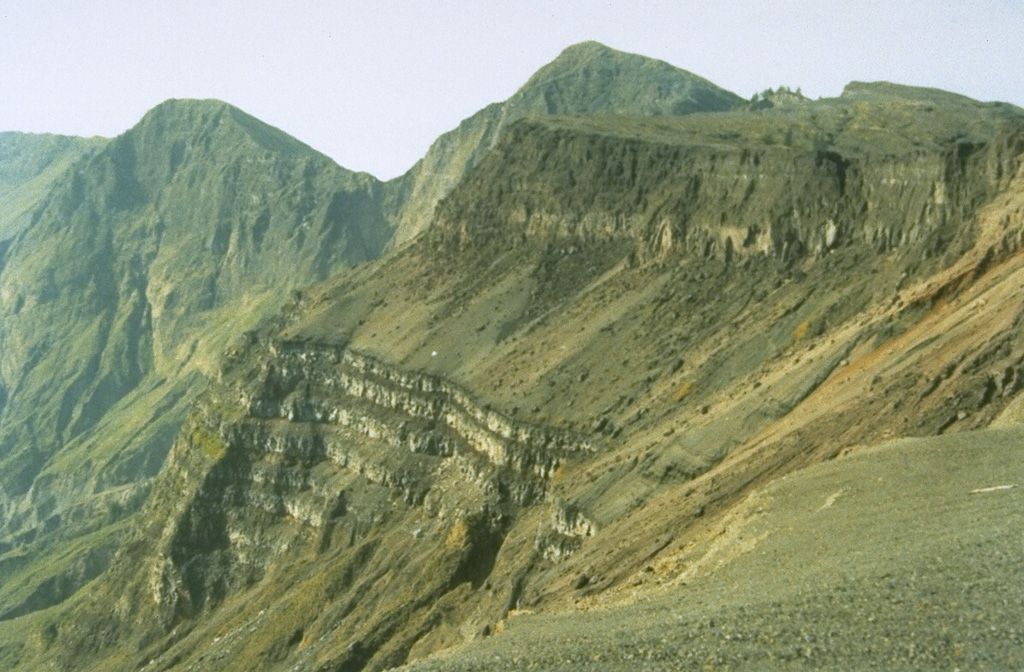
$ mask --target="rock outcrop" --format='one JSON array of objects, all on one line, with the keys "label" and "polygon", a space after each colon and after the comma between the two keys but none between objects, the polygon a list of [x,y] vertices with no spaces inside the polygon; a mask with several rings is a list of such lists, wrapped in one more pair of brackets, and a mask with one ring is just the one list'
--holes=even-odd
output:
[{"label": "rock outcrop", "polygon": [[[567,431],[523,422],[476,403],[469,394],[439,376],[402,370],[338,344],[264,340],[254,333],[227,357],[222,382],[202,396],[178,437],[141,519],[147,522],[121,551],[110,573],[131,587],[122,617],[143,618],[150,626],[133,636],[146,641],[168,637],[181,620],[195,618],[246,590],[280,591],[274,568],[294,566],[316,556],[318,582],[344,566],[347,572],[373,572],[377,564],[410,579],[419,573],[428,578],[411,586],[397,577],[375,600],[394,594],[395,606],[364,610],[359,630],[381,629],[369,640],[360,640],[359,665],[401,662],[425,633],[420,626],[400,635],[454,591],[477,590],[487,581],[506,533],[531,506],[546,503],[548,483],[562,464],[593,453],[593,444]],[[579,512],[552,501],[551,534],[558,535],[560,553],[570,553],[594,528]],[[485,589],[468,601],[508,604],[492,618],[500,618],[517,600],[512,586],[504,596]],[[371,599],[354,575],[332,600]],[[327,645],[308,654],[332,657]],[[407,541],[395,546],[396,529]],[[87,636],[69,627],[69,638]],[[454,604],[448,608],[465,613],[467,606]],[[334,664],[353,660],[351,652]],[[551,552],[537,547],[538,558]],[[297,599],[320,599],[314,593]]]},{"label": "rock outcrop", "polygon": [[[520,122],[509,131],[488,158],[441,203],[431,235],[439,237],[441,249],[483,247],[498,251],[528,240],[560,246],[615,241],[629,245],[639,260],[661,259],[670,254],[714,256],[731,262],[755,254],[791,261],[808,255],[819,256],[840,245],[866,243],[881,253],[898,248],[913,248],[925,258],[951,252],[958,255],[973,243],[972,222],[979,209],[1015,175],[1023,142],[1018,121],[994,106],[962,101],[954,112],[934,115],[928,136],[885,130],[911,121],[918,108],[916,100],[868,105],[855,95],[785,110],[744,111],[663,121],[614,119],[540,119]],[[989,125],[983,136],[976,127]]]}]

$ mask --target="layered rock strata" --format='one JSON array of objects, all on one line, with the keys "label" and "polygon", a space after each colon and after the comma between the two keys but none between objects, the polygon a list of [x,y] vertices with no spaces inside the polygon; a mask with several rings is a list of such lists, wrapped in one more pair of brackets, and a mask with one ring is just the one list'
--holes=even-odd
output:
[{"label": "layered rock strata", "polygon": [[[918,249],[924,257],[941,256],[952,247],[959,253],[971,244],[976,209],[1006,186],[1017,170],[1024,139],[1018,122],[978,103],[965,112],[991,124],[985,135],[973,135],[956,120],[938,121],[947,138],[926,143],[906,133],[890,132],[880,153],[865,130],[848,122],[858,104],[839,99],[819,109],[837,119],[826,123],[808,105],[803,113],[737,112],[659,121],[612,118],[554,118],[523,121],[510,128],[491,155],[439,205],[433,234],[443,249],[506,249],[528,241],[561,245],[616,241],[628,244],[639,259],[662,259],[670,253],[710,256],[732,261],[755,253],[787,261],[824,254],[838,246],[864,243],[882,253],[899,248]],[[895,124],[906,111],[885,116],[875,107],[878,123]]]},{"label": "layered rock strata", "polygon": [[[116,558],[110,576],[123,576],[133,588],[121,618],[149,613],[144,642],[167,637],[177,622],[197,616],[249,588],[259,589],[277,567],[300,562],[311,553],[321,557],[322,571],[373,572],[377,564],[405,575],[383,592],[403,595],[427,612],[444,595],[464,585],[479,588],[488,578],[508,531],[531,505],[543,504],[552,517],[545,534],[557,536],[558,553],[568,553],[594,530],[581,513],[558,501],[547,502],[548,482],[561,464],[593,452],[596,446],[568,431],[523,422],[475,402],[471,395],[440,376],[404,370],[336,344],[283,340],[267,341],[254,334],[226,359],[222,382],[200,399],[175,444],[140,520],[146,521]],[[364,625],[389,622],[395,630],[375,644],[362,640],[360,666],[376,656],[398,663],[425,633],[418,630],[406,639],[395,634],[418,619],[397,608],[371,610]],[[504,597],[485,590],[477,599],[515,606],[515,586]],[[420,571],[431,576],[424,584],[411,579]],[[549,553],[538,540],[537,557]],[[395,542],[396,530],[408,541]]]}]

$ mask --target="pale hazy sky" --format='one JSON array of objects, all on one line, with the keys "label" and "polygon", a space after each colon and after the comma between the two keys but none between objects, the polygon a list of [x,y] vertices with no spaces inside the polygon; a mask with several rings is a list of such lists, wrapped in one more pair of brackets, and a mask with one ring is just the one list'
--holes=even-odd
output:
[{"label": "pale hazy sky", "polygon": [[809,97],[836,96],[848,80],[883,80],[948,89],[984,100],[1002,100],[1024,106],[1024,0],[957,2],[915,0],[827,2],[823,0],[568,2],[554,0],[429,2],[269,0],[0,0],[0,130],[115,136],[135,124],[146,111],[167,98],[216,98],[227,101],[303,140],[346,167],[389,179],[407,170],[435,137],[488,103],[503,100],[568,45],[587,40],[665,60],[745,97],[770,86],[800,87]]}]

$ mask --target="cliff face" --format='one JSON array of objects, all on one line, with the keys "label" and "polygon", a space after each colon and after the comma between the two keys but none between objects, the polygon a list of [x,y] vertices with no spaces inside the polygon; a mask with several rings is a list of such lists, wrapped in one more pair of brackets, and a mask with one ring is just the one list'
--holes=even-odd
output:
[{"label": "cliff face", "polygon": [[[439,376],[402,370],[339,345],[270,340],[255,332],[227,358],[223,380],[201,398],[177,439],[140,520],[147,521],[114,559],[107,590],[130,590],[114,601],[123,606],[116,619],[89,608],[76,614],[76,625],[61,628],[72,649],[89,649],[97,626],[144,644],[167,638],[176,658],[190,654],[202,637],[180,639],[177,626],[231,603],[232,596],[256,589],[265,608],[251,625],[262,641],[279,645],[283,626],[291,664],[382,668],[404,661],[415,644],[426,651],[457,636],[456,614],[514,608],[519,599],[515,583],[485,584],[507,533],[532,506],[552,510],[544,548],[572,549],[593,531],[579,514],[548,501],[548,483],[562,463],[593,452],[592,443],[567,431],[521,421],[478,404],[462,390]],[[125,620],[148,624],[126,632]],[[238,632],[226,649],[244,644]],[[281,578],[299,567],[306,567],[288,581]]]},{"label": "cliff face", "polygon": [[522,118],[551,115],[601,115],[616,114],[640,117],[677,116],[703,111],[723,111],[741,106],[742,99],[693,74],[656,60],[614,50],[594,42],[586,42],[568,48],[556,59],[539,70],[508,100],[490,105],[462,122],[459,127],[439,137],[420,161],[404,175],[387,184],[396,223],[395,245],[400,245],[425,230],[439,201],[486,156],[509,125]]},{"label": "cliff face", "polygon": [[[610,118],[537,120],[518,123],[472,175],[441,203],[432,233],[446,246],[503,248],[527,241],[559,244],[618,240],[631,246],[640,260],[661,258],[673,252],[739,260],[754,253],[788,261],[809,255],[820,256],[841,245],[866,243],[881,254],[898,247],[913,248],[924,258],[942,254],[952,245],[957,255],[972,243],[971,222],[979,208],[1015,174],[1021,146],[1019,119],[1003,118],[999,109],[968,102],[928,116],[924,122],[912,122],[919,103],[913,99],[870,107],[854,98],[805,104],[785,111],[768,110],[660,121]],[[928,134],[888,130],[926,122]]]},{"label": "cliff face", "polygon": [[[286,419],[295,422],[326,422],[360,430],[370,438],[387,440],[395,448],[403,447],[410,451],[449,456],[469,450],[485,458],[491,465],[510,468],[522,476],[548,477],[558,467],[558,457],[587,449],[567,433],[531,428],[495,410],[479,407],[466,393],[437,376],[395,369],[382,361],[333,346],[319,346],[299,341],[271,345],[266,351],[246,354],[257,362],[260,370],[248,372],[258,380],[256,390],[247,385],[239,391],[242,406],[254,417]],[[410,421],[395,425],[376,421],[372,414],[359,413],[361,402],[377,407],[378,414],[384,411],[407,415]],[[528,492],[514,497],[524,503],[533,500]]]}]

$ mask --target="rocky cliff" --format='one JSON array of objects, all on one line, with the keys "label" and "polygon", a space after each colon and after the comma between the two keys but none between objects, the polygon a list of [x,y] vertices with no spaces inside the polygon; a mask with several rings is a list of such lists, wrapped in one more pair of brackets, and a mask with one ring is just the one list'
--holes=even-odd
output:
[{"label": "rocky cliff", "polygon": [[754,253],[789,260],[809,255],[821,256],[837,246],[864,242],[882,253],[898,247],[914,247],[923,258],[942,254],[956,240],[954,255],[971,245],[971,223],[979,208],[1015,174],[1021,146],[1019,116],[1007,108],[960,100],[935,110],[915,91],[871,105],[863,101],[870,86],[854,87],[840,99],[791,106],[785,110],[764,110],[692,116],[677,120],[632,120],[612,117],[539,119],[517,123],[475,172],[441,203],[431,234],[441,236],[443,246],[490,246],[496,250],[528,240],[556,244],[617,240],[629,243],[639,260],[659,258],[674,252],[740,260]]},{"label": "rocky cliff", "polygon": [[[233,629],[215,660],[219,662],[251,635],[283,647],[279,655],[308,666],[381,668],[405,661],[414,645],[425,652],[454,639],[462,626],[453,617],[482,607],[512,609],[519,601],[517,584],[487,581],[506,533],[531,506],[551,509],[542,549],[572,547],[593,531],[579,515],[548,498],[548,484],[559,467],[593,452],[591,442],[568,431],[522,421],[478,404],[462,390],[439,376],[399,369],[338,344],[271,340],[255,332],[227,357],[222,383],[205,393],[180,433],[140,520],[148,521],[120,551],[109,573],[111,590],[132,589],[115,600],[122,610],[114,619],[88,606],[76,615],[77,625],[60,626],[77,651],[93,649],[97,624],[112,637],[127,637],[144,645],[163,640],[153,669],[174,665],[174,659],[192,655],[201,637],[181,637],[181,625],[230,604],[234,596],[253,589],[263,593],[264,612],[245,612],[246,627],[229,615],[224,625]],[[307,567],[284,584],[282,573]],[[126,620],[148,624],[141,628],[125,629]],[[310,611],[299,617],[294,610],[300,602]],[[281,625],[290,628],[281,642]]]}]

